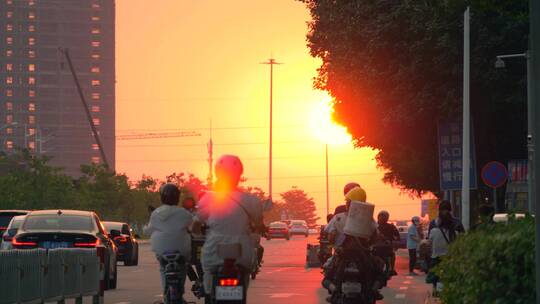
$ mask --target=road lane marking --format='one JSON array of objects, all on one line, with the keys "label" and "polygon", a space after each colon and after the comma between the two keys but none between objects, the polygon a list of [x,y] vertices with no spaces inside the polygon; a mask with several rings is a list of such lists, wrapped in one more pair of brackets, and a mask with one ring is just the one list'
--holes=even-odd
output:
[{"label": "road lane marking", "polygon": [[272,298],[288,298],[294,296],[303,296],[303,294],[289,293],[276,293],[272,294],[264,294]]},{"label": "road lane marking", "polygon": [[397,299],[403,299],[407,296],[404,294],[396,294],[395,297]]}]

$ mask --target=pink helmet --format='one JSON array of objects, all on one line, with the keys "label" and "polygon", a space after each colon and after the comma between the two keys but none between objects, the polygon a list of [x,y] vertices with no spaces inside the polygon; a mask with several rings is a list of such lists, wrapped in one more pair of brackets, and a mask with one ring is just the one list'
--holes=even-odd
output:
[{"label": "pink helmet", "polygon": [[215,165],[215,174],[218,179],[228,179],[232,178],[235,179],[239,179],[243,173],[243,165],[241,161],[238,156],[232,155],[222,155],[217,161]]}]

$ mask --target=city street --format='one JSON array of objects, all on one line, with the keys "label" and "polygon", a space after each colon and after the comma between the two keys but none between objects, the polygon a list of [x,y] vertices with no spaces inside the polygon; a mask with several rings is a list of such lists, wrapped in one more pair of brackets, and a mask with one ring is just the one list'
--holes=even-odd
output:
[{"label": "city street", "polygon": [[[249,290],[248,301],[256,304],[325,303],[327,292],[320,285],[322,276],[319,268],[305,268],[306,243],[310,242],[315,243],[317,239],[313,236],[307,238],[296,236],[289,241],[279,240],[263,241],[263,245],[266,249],[264,263],[261,274],[252,282]],[[147,243],[141,245],[139,267],[129,267],[119,266],[118,290],[105,292],[105,304],[152,303],[161,298],[158,267]],[[399,275],[391,280],[388,287],[383,290],[385,299],[379,303],[390,304],[397,303],[423,303],[429,290],[429,286],[424,283],[424,276],[412,277]],[[397,269],[399,273],[406,273],[407,263],[404,253],[400,253]],[[203,300],[198,300],[190,293],[190,283],[186,287],[186,300],[202,304]]]}]

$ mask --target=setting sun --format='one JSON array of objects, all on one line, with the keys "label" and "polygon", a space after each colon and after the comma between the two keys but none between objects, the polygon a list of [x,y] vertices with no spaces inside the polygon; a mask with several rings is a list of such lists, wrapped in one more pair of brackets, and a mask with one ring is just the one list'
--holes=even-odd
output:
[{"label": "setting sun", "polygon": [[313,110],[310,117],[310,126],[316,137],[320,139],[323,143],[333,145],[347,144],[351,142],[351,136],[345,127],[338,124],[332,119],[333,108],[330,99],[328,98],[319,103]]}]

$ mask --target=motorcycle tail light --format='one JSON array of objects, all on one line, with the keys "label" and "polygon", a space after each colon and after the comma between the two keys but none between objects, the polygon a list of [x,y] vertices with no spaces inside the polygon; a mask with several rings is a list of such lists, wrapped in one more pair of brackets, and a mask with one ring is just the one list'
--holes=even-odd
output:
[{"label": "motorcycle tail light", "polygon": [[228,278],[224,279],[220,279],[219,281],[219,285],[222,286],[238,286],[239,280],[235,278]]}]

